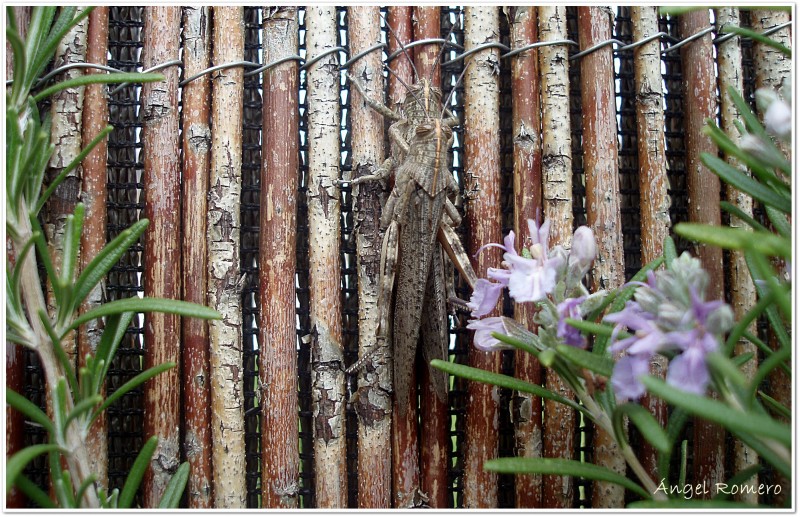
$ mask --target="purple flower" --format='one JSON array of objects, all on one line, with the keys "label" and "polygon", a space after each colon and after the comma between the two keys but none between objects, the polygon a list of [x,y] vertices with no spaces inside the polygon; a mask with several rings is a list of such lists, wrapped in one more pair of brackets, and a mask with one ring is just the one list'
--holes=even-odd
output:
[{"label": "purple flower", "polygon": [[583,348],[587,347],[587,341],[580,331],[566,322],[566,318],[579,319],[583,316],[580,309],[580,304],[586,299],[586,295],[578,298],[568,298],[557,306],[559,318],[557,329],[557,336],[562,339],[565,344],[576,347]]},{"label": "purple flower", "polygon": [[670,363],[667,374],[667,383],[682,390],[699,395],[703,395],[709,382],[709,374],[705,359],[707,352],[701,347],[697,346],[689,349],[673,359]]},{"label": "purple flower", "polygon": [[495,307],[503,289],[503,284],[491,282],[485,279],[478,279],[476,283],[472,294],[470,300],[467,305],[471,310],[472,317],[481,317],[491,312]]},{"label": "purple flower", "polygon": [[508,281],[509,294],[517,303],[542,301],[556,287],[556,270],[548,264],[547,259],[530,259],[523,257],[506,255],[505,258],[511,272]]},{"label": "purple flower", "polygon": [[536,221],[532,219],[528,219],[527,222],[532,243],[529,249],[534,259],[546,258],[549,250],[549,238],[550,220],[545,220],[540,228],[537,224]]},{"label": "purple flower", "polygon": [[504,326],[502,317],[491,317],[480,320],[470,320],[467,325],[468,329],[476,330],[473,341],[474,346],[480,350],[487,352],[504,349],[514,349],[510,345],[506,345],[490,335],[494,332],[506,334],[506,330]]},{"label": "purple flower", "polygon": [[640,380],[641,377],[649,374],[649,370],[650,356],[646,354],[642,355],[627,355],[619,359],[616,363],[613,370],[611,380],[613,390],[618,401],[621,402],[628,400],[638,400],[646,391],[644,386]]},{"label": "purple flower", "polygon": [[[653,315],[641,309],[638,303],[629,301],[623,310],[606,316],[603,320],[616,323],[611,339],[612,343],[608,350],[614,353],[626,351],[630,354],[640,355],[655,354],[664,348],[666,344],[666,336],[657,326]],[[616,337],[623,327],[630,329],[635,334],[617,342]]]}]

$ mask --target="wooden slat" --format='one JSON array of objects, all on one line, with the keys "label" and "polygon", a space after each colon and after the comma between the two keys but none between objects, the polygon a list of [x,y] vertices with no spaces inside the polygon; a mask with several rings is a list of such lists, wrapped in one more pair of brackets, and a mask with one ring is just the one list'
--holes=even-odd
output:
[{"label": "wooden slat", "polygon": [[[388,350],[381,350],[371,358],[370,364],[358,372],[358,385],[355,409],[358,421],[358,508],[387,508],[391,506],[391,464],[392,364]],[[386,197],[379,184],[368,183],[355,186],[353,203],[357,258],[359,317],[359,358],[375,351],[378,316],[381,246],[380,215]],[[352,159],[355,175],[369,174],[383,163],[384,155],[383,121],[380,115],[369,107],[359,94],[355,93],[351,103]],[[349,7],[348,14],[351,53],[357,54],[381,40],[379,7]],[[350,66],[350,73],[360,80],[375,101],[382,102],[383,82],[381,55],[373,51]]]},{"label": "wooden slat", "polygon": [[[739,133],[734,122],[741,121],[741,117],[726,90],[731,85],[739,92],[743,92],[743,81],[742,54],[739,36],[717,45],[718,84],[720,91],[720,126],[735,143],[739,140]],[[752,308],[756,301],[755,287],[747,267],[742,251],[731,251],[727,258],[727,277],[730,287],[730,301],[736,321],[740,319]],[[758,464],[758,457],[754,450],[737,439],[733,445],[733,471],[738,472]],[[753,359],[742,365],[741,372],[751,380],[758,367],[758,352],[756,346],[742,338],[735,347],[735,355],[753,353]],[[740,26],[740,16],[738,7],[721,7],[714,10],[718,34],[724,26]],[[753,199],[729,185],[725,185],[726,199],[752,217]],[[757,504],[758,496],[759,475],[754,475],[741,484],[751,489],[742,491],[735,499]],[[750,227],[734,216],[730,216],[730,226],[749,231]],[[746,168],[740,164],[734,156],[725,155],[726,162],[746,173]],[[750,333],[757,334],[756,324],[754,322],[749,328]]]},{"label": "wooden slat", "polygon": [[[687,186],[689,197],[689,218],[691,222],[719,225],[721,221],[719,204],[720,198],[720,180],[700,162],[700,154],[704,152],[716,155],[718,149],[703,132],[706,118],[715,117],[717,108],[712,36],[708,34],[681,47],[682,66],[686,108],[685,113]],[[706,481],[710,486],[725,480],[725,433],[723,428],[700,419],[695,420],[693,457],[694,477],[695,482]],[[706,293],[706,300],[724,299],[724,279],[721,248],[700,246],[696,254],[700,259],[704,269],[709,273],[710,281]],[[691,36],[709,25],[709,11],[704,9],[679,16],[679,28],[682,39]]]},{"label": "wooden slat", "polygon": [[[208,245],[208,304],[222,314],[222,319],[209,322],[212,447],[214,505],[218,508],[244,508],[246,504],[243,373],[243,357],[240,250],[241,244],[242,128],[244,87],[242,67],[223,69],[212,78],[211,162],[208,201],[207,227]],[[241,61],[244,50],[244,30],[243,7],[215,7],[213,11],[213,64]]]},{"label": "wooden slat", "polygon": [[[144,235],[144,282],[145,296],[176,299],[181,295],[180,227],[181,223],[178,90],[179,67],[162,69],[165,81],[144,84],[142,91],[142,108],[144,153],[144,216],[151,221]],[[146,437],[157,436],[159,443],[143,482],[143,503],[145,507],[156,507],[169,480],[180,461],[180,389],[179,366],[161,374],[146,383],[144,393],[144,433]],[[143,67],[148,68],[179,58],[180,30],[180,7],[148,7],[144,14],[144,32]],[[145,315],[144,341],[145,345],[145,369],[168,362],[180,363],[180,318],[174,315],[149,313]]]},{"label": "wooden slat", "polygon": [[[599,254],[592,269],[592,291],[611,290],[618,288],[624,283],[624,264],[620,204],[613,54],[609,45],[580,58],[581,83],[583,159],[585,178],[587,224],[594,232]],[[580,49],[586,49],[611,38],[611,19],[607,10],[599,7],[578,7],[578,27]],[[625,474],[626,465],[614,437],[595,425],[593,449],[593,463],[623,475]],[[624,506],[624,489],[616,484],[605,482],[595,482],[592,494],[592,507],[597,508],[619,508]]]},{"label": "wooden slat", "polygon": [[[340,209],[339,190],[336,185],[339,175],[339,74],[336,55],[328,54],[307,70],[308,86],[308,166],[309,170],[308,202],[310,292],[310,313],[312,328],[312,409],[314,424],[315,491],[317,507],[322,508],[345,508],[347,501],[347,475],[345,421],[344,411],[346,402],[341,314],[340,225]],[[337,45],[336,11],[334,7],[309,6],[306,12],[306,24],[314,29],[307,32],[307,58],[311,60]]]},{"label": "wooden slat", "polygon": [[[450,447],[447,434],[449,421],[447,400],[443,400],[437,394],[429,370],[429,366],[423,358],[418,356],[419,388],[421,392],[420,403],[420,426],[425,431],[420,433],[420,490],[428,497],[427,504],[434,508],[445,507],[448,503],[447,483],[448,479],[447,469],[448,453]],[[434,87],[439,87],[441,80],[441,69],[437,60],[441,47],[435,43],[414,48],[414,63],[419,76],[416,81],[428,80]],[[414,41],[433,38],[441,38],[440,25],[441,7],[418,6],[413,8],[412,16],[414,35]],[[433,335],[422,335],[421,339],[433,339]]]},{"label": "wooden slat", "polygon": [[[472,55],[465,77],[464,144],[467,173],[479,178],[481,192],[469,203],[466,220],[468,231],[468,252],[473,258],[482,244],[501,242],[499,127],[499,83],[493,68],[499,65],[499,52],[495,47]],[[497,474],[483,469],[484,462],[498,456],[499,398],[497,387],[471,381],[467,386],[468,395],[464,460],[464,508],[493,508],[497,506],[498,494]],[[466,8],[464,36],[466,50],[499,38],[499,14],[496,7],[476,7]],[[485,352],[470,346],[467,359],[471,366],[495,372],[500,371],[500,352]],[[486,277],[487,269],[500,263],[500,253],[493,247],[472,259],[473,268],[479,277]]]},{"label": "wooden slat", "polygon": [[[539,52],[541,80],[542,104],[543,188],[542,193],[545,218],[551,221],[549,246],[561,245],[569,247],[573,230],[572,199],[572,170],[567,47],[563,45],[549,45],[541,48]],[[549,400],[544,403],[544,417],[543,456],[549,458],[561,458],[572,459],[574,455],[576,424],[574,411],[567,407]],[[574,493],[572,477],[554,476],[543,476],[543,506],[549,508],[571,508]],[[540,42],[567,39],[566,7],[540,7],[538,11],[539,34]],[[548,368],[544,385],[549,389],[567,397],[573,396],[561,379]]]},{"label": "wooden slat", "polygon": [[[792,58],[784,55],[778,50],[761,43],[753,42],[753,62],[755,73],[755,88],[768,88],[777,91],[791,78],[792,68]],[[786,407],[792,409],[792,377],[779,368],[775,368],[768,377],[768,394]],[[749,12],[751,29],[762,34],[766,30],[790,21],[790,13],[764,9]],[[774,483],[782,485],[783,490],[773,498],[773,504],[781,506],[792,499],[791,481],[776,473]],[[772,34],[768,37],[792,49],[791,26]],[[790,145],[778,140],[777,145],[787,156],[791,157],[792,150]],[[769,335],[770,346],[778,349],[779,343],[771,329]],[[775,270],[780,270],[784,267],[782,261],[775,259]],[[763,118],[763,112],[758,115]]]},{"label": "wooden slat", "polygon": [[[542,220],[542,151],[540,139],[541,129],[541,104],[539,94],[539,72],[538,51],[532,50],[518,55],[511,60],[513,103],[512,108],[514,147],[514,231],[518,238],[516,245],[521,246],[528,232],[527,219]],[[512,414],[515,424],[515,451],[518,456],[536,458],[542,456],[542,398],[516,391],[513,400]],[[512,48],[518,48],[538,40],[537,10],[533,7],[510,7],[509,16]],[[542,504],[542,475],[519,475],[515,477],[516,501],[517,508],[540,508]],[[542,366],[534,355],[517,351],[515,358],[515,377],[539,386],[543,381]],[[534,304],[521,303],[514,306],[515,319],[530,329],[534,328]]]},{"label": "wooden slat", "polygon": [[[82,186],[81,200],[85,205],[85,220],[81,241],[80,270],[85,269],[93,258],[102,250],[106,243],[107,163],[108,141],[106,137],[84,160],[81,167]],[[105,87],[101,85],[89,85],[85,87],[82,120],[81,148],[86,148],[106,126],[109,120],[108,101]],[[104,411],[92,426],[86,439],[87,445],[93,452],[90,459],[100,487],[108,487],[108,427]],[[96,7],[89,16],[87,42],[86,61],[106,65],[108,42],[108,7]],[[99,319],[82,326],[78,334],[78,366],[84,366],[86,355],[95,353],[103,331],[103,323]],[[89,294],[79,310],[83,313],[99,306],[105,299],[105,281],[101,281]],[[87,70],[87,74],[102,72]]]},{"label": "wooden slat", "polygon": [[[207,255],[206,222],[210,161],[210,75],[204,75],[188,83],[183,90],[183,169],[182,188],[183,204],[182,223],[184,228],[182,253],[184,278],[190,279],[183,284],[183,300],[205,305],[208,273]],[[211,508],[213,504],[212,482],[210,394],[208,322],[193,318],[182,318],[182,396],[184,411],[184,449],[191,471],[187,487],[187,503],[190,508]],[[188,7],[183,7],[183,49],[184,77],[191,77],[210,66],[211,11],[209,7]]]},{"label": "wooden slat", "polygon": [[[262,428],[261,438],[262,448],[262,508],[297,508],[299,495],[299,469],[297,398],[298,380],[295,323],[295,288],[297,213],[297,194],[299,174],[299,161],[298,65],[296,61],[289,61],[264,72],[264,89],[262,167],[260,206],[259,275],[259,344],[259,381],[261,386]],[[297,53],[298,41],[297,7],[279,7],[266,9],[264,21],[264,61],[268,63]]]},{"label": "wooden slat", "polygon": [[[669,233],[670,226],[668,184],[666,167],[665,140],[664,100],[661,71],[660,41],[655,40],[636,48],[634,56],[634,70],[636,94],[636,117],[639,173],[640,221],[643,265],[662,255],[664,240]],[[634,41],[640,41],[658,32],[658,7],[642,6],[633,6],[631,12]],[[638,458],[652,479],[658,479],[657,464],[657,450],[645,439],[638,451]],[[646,394],[642,399],[642,404],[646,406],[663,427],[667,422],[667,406],[664,401]],[[651,359],[651,373],[663,378],[666,372],[667,360],[658,354]]]}]

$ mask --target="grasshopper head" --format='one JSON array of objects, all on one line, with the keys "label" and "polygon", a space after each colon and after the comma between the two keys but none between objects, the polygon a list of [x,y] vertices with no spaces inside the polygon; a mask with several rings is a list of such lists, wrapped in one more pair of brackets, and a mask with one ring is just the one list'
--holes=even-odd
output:
[{"label": "grasshopper head", "polygon": [[427,119],[433,116],[438,117],[438,113],[441,107],[441,103],[442,93],[440,89],[433,86],[428,79],[422,79],[422,81],[413,85],[406,96],[403,105],[403,112],[410,118],[417,120]]}]

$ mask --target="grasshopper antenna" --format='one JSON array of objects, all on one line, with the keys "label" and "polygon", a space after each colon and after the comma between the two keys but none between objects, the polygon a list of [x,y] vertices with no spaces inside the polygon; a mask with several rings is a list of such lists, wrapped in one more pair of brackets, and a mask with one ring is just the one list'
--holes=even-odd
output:
[{"label": "grasshopper antenna", "polygon": [[399,45],[404,55],[405,55],[409,62],[413,71],[415,78],[419,78],[418,72],[408,51],[406,47],[394,31],[389,23],[387,18],[381,13],[380,15],[383,20],[388,31],[395,39]]},{"label": "grasshopper antenna", "polygon": [[435,71],[437,67],[440,63],[446,51],[447,46],[456,26],[458,22],[458,15],[456,15],[456,21],[452,23],[445,38],[445,42],[442,44],[442,48],[432,66],[429,81],[432,84]]},{"label": "grasshopper antenna", "polygon": [[422,108],[424,108],[422,101],[410,86],[397,74],[387,65],[385,68],[389,73],[399,81],[401,85],[405,87],[407,92],[412,95],[416,103]]},{"label": "grasshopper antenna", "polygon": [[455,85],[453,86],[446,99],[443,103],[443,109],[440,118],[443,118],[450,102],[456,90],[461,83],[470,64],[471,64],[471,60],[466,62],[464,68],[458,78]]}]

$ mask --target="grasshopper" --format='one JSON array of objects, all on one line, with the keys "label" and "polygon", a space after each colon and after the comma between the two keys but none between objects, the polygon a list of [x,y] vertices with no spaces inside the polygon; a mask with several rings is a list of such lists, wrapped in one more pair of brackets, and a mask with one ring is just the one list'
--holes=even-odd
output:
[{"label": "grasshopper", "polygon": [[[382,180],[394,174],[395,184],[383,209],[380,226],[385,230],[381,251],[379,288],[378,292],[379,322],[376,334],[377,347],[392,345],[393,353],[395,400],[402,415],[410,405],[410,386],[420,333],[422,337],[422,353],[425,361],[447,358],[447,302],[453,283],[447,284],[442,253],[446,252],[471,287],[477,278],[454,229],[462,220],[452,200],[459,190],[447,163],[447,152],[453,141],[453,129],[460,121],[447,109],[442,109],[441,91],[425,80],[410,87],[398,112],[370,99],[357,79],[350,77],[352,83],[370,107],[393,122],[388,131],[394,152],[373,174],[359,177],[349,182],[353,185],[368,181]],[[432,369],[430,373],[435,392],[442,401],[447,395],[446,373]],[[360,369],[371,355],[367,355],[350,368],[348,373]]]}]

